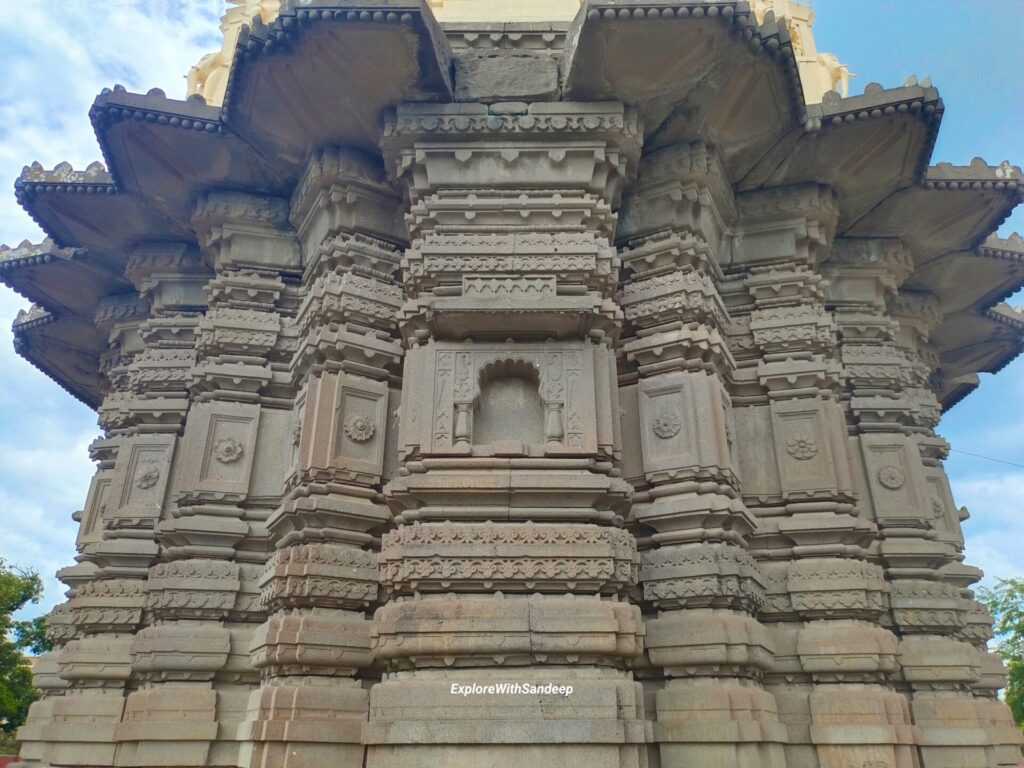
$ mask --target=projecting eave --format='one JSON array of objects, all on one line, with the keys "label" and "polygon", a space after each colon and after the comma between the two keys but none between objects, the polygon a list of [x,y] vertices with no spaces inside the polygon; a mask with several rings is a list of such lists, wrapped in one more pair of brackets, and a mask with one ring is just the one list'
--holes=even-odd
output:
[{"label": "projecting eave", "polygon": [[16,199],[50,238],[60,247],[80,247],[101,252],[114,253],[122,252],[142,240],[195,240],[191,230],[161,214],[138,196],[121,190],[101,163],[93,163],[84,171],[76,171],[67,163],[60,164],[52,170],[47,170],[37,163],[25,167],[15,184]]},{"label": "projecting eave", "polygon": [[143,94],[128,93],[121,85],[112,90],[105,89],[95,100],[90,115],[97,138],[118,189],[136,195],[142,203],[164,216],[182,231],[189,231],[196,197],[209,188],[246,190],[274,195],[287,194],[294,179],[287,178],[272,162],[230,130],[222,121],[220,108],[206,105],[200,96],[184,101],[169,99],[158,88]]},{"label": "projecting eave", "polygon": [[243,29],[229,75],[223,110],[225,123],[293,179],[298,177],[310,153],[326,145],[349,145],[377,154],[383,112],[400,101],[452,101],[450,51],[444,34],[425,3],[372,0],[314,0],[300,6],[288,4],[271,25],[262,25],[256,18],[252,27]]},{"label": "projecting eave", "polygon": [[0,247],[0,281],[34,303],[32,309],[19,314],[13,326],[16,349],[19,353],[70,393],[93,408],[101,401],[99,358],[106,346],[106,340],[94,323],[97,308],[105,296],[132,291],[132,286],[123,278],[123,271],[112,264],[106,255],[75,249],[63,249],[46,240],[43,244],[23,243],[16,248]]},{"label": "projecting eave", "polygon": [[0,245],[0,281],[35,304],[60,313],[77,315],[85,319],[91,319],[100,300],[105,296],[130,290],[131,286],[124,278],[121,270],[100,255],[76,249],[57,248],[51,240],[38,245],[25,242],[14,249]]},{"label": "projecting eave", "polygon": [[861,236],[851,228],[893,194],[921,182],[930,159],[943,111],[943,104],[936,89],[915,84],[888,89],[871,82],[860,95],[843,98],[834,92],[826,93],[821,103],[807,106],[804,124],[793,130],[762,155],[748,173],[735,179],[738,192],[812,182],[828,184],[839,193],[838,232],[848,236]]},{"label": "projecting eave", "polygon": [[102,398],[101,388],[102,382],[98,362],[99,354],[104,345],[102,336],[93,324],[73,315],[52,312],[34,305],[29,310],[20,312],[12,327],[15,351],[73,396],[92,408],[97,408]]},{"label": "projecting eave", "polygon": [[849,227],[843,234],[853,237],[898,237],[913,251],[916,267],[926,267],[934,260],[950,252],[973,249],[1002,224],[1024,195],[1024,185],[1020,168],[1006,163],[993,166],[976,157],[969,166],[955,166],[943,163],[928,168],[919,183],[894,192]]},{"label": "projecting eave", "polygon": [[758,26],[745,2],[636,2],[632,0],[586,0],[568,31],[562,62],[564,100],[620,100],[637,108],[644,126],[646,151],[697,138],[715,146],[731,179],[743,178],[772,147],[805,123],[805,107],[793,50],[785,23],[770,21]]},{"label": "projecting eave", "polygon": [[949,410],[979,385],[978,372],[997,373],[1024,351],[1024,311],[1006,304],[1000,304],[981,312],[962,312],[945,318],[942,324],[932,333],[932,340],[940,355],[936,393],[944,410]]},{"label": "projecting eave", "polygon": [[923,264],[917,264],[903,287],[910,291],[924,291],[933,295],[938,299],[943,315],[950,315],[964,311],[980,312],[1002,301],[1018,290],[1024,283],[1024,243],[1016,234],[1007,239],[991,235],[977,248],[948,251]]},{"label": "projecting eave", "polygon": [[923,291],[935,297],[943,320],[932,330],[930,340],[939,358],[939,366],[934,381],[936,393],[947,410],[978,386],[978,372],[998,372],[1024,349],[1024,312],[1000,302],[1024,286],[1024,239],[1015,234],[1006,239],[991,235],[976,249],[951,252],[923,267],[915,269],[902,288],[910,292]]}]

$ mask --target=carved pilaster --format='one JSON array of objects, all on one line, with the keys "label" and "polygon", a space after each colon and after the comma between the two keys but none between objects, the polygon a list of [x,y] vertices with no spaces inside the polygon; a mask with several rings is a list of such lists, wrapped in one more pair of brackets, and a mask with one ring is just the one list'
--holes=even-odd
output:
[{"label": "carved pilaster", "polygon": [[[678,145],[646,155],[623,205],[619,239],[624,277],[619,296],[627,322],[624,356],[635,367],[638,380],[634,385],[627,374],[619,381],[624,391],[635,389],[636,411],[625,420],[638,428],[646,489],[636,497],[632,513],[639,530],[648,531],[651,548],[642,552],[641,580],[644,603],[654,611],[646,619],[648,657],[653,667],[644,685],[655,691],[655,732],[662,766],[681,766],[711,760],[730,764],[753,759],[764,765],[783,767],[784,729],[777,720],[775,700],[759,686],[761,677],[770,667],[774,651],[766,630],[754,617],[764,604],[764,581],[757,564],[746,550],[747,538],[757,525],[742,500],[732,400],[728,391],[737,367],[725,337],[730,320],[720,292],[735,204],[725,172],[714,150],[700,143]],[[721,745],[713,734],[734,727],[751,731],[744,743]],[[693,713],[701,709],[716,710],[715,716],[698,724]],[[720,699],[738,702],[724,710],[712,703]]]},{"label": "carved pilaster", "polygon": [[[639,610],[623,600],[637,580],[637,558],[633,536],[621,527],[630,491],[618,474],[621,451],[613,344],[623,316],[613,297],[619,259],[612,245],[619,195],[633,172],[641,138],[635,115],[618,104],[543,103],[493,105],[404,104],[386,122],[382,144],[388,168],[407,193],[410,244],[402,263],[406,298],[398,317],[406,349],[398,453],[402,465],[385,490],[399,529],[384,535],[380,558],[387,603],[374,614],[373,653],[387,674],[371,693],[370,719],[363,733],[369,766],[445,761],[453,746],[478,742],[485,731],[504,741],[513,730],[521,736],[501,748],[553,763],[569,747],[601,764],[634,765],[640,757],[644,731],[641,692],[627,668],[643,649]],[[492,696],[485,704],[451,695],[451,684],[502,682],[572,685],[573,698]]]},{"label": "carved pilaster", "polygon": [[291,761],[320,765],[335,762],[362,764],[365,756],[359,733],[369,705],[366,688],[356,677],[366,675],[371,664],[371,623],[367,615],[378,599],[377,549],[380,530],[390,518],[378,492],[385,473],[385,452],[402,394],[398,387],[402,353],[395,320],[404,294],[395,276],[399,267],[398,244],[404,240],[400,201],[387,182],[378,160],[353,150],[326,148],[313,155],[293,194],[288,212],[306,256],[294,326],[297,341],[287,369],[296,395],[288,436],[286,494],[266,524],[275,550],[260,579],[261,604],[270,616],[253,635],[250,664],[260,672],[262,684],[250,697],[241,733],[249,741],[240,764],[254,768]]}]

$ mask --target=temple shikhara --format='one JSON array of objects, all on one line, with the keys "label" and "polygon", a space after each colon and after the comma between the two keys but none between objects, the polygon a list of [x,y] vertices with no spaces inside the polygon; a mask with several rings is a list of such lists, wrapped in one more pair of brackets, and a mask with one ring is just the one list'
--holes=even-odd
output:
[{"label": "temple shikhara", "polygon": [[1024,194],[1021,170],[1007,163],[954,166],[931,157],[944,106],[930,80],[852,86],[856,69],[815,48],[811,9],[792,0],[428,0],[234,0],[223,19],[224,45],[188,72],[188,95],[103,90],[89,113],[104,161],[85,168],[26,166],[14,189],[48,240],[0,250],[0,278],[34,303],[13,325],[18,352],[98,413],[102,434],[90,447],[97,469],[80,513],[76,563],[59,572],[69,597],[48,619],[56,648],[35,663],[40,698],[20,732],[22,768],[575,768],[982,768],[1017,765],[1021,735],[996,692],[1005,682],[1000,660],[986,650],[993,621],[971,592],[982,573],[964,561],[962,521],[942,465],[950,446],[935,432],[939,417],[1024,345],[1024,314],[1000,302],[1024,283],[1024,240],[993,235]]}]

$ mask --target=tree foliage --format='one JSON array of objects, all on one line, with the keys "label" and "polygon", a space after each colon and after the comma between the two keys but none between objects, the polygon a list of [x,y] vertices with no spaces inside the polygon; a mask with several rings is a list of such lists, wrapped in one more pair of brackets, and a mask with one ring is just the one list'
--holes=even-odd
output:
[{"label": "tree foliage", "polygon": [[995,618],[995,630],[998,642],[997,649],[1003,659],[1007,669],[1008,679],[1004,695],[1005,701],[1010,708],[1018,726],[1024,727],[1024,578],[1000,579],[992,589],[983,588],[978,591],[978,598],[984,603]]},{"label": "tree foliage", "polygon": [[39,696],[32,686],[32,676],[25,649],[37,654],[51,648],[45,637],[43,619],[20,621],[13,619],[12,615],[25,606],[38,601],[42,594],[42,583],[37,573],[15,567],[0,558],[0,731],[10,733],[24,722],[29,706]]}]

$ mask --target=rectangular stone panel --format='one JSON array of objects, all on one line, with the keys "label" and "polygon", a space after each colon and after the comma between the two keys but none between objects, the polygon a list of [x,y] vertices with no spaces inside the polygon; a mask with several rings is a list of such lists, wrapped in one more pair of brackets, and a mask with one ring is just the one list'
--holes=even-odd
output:
[{"label": "rectangular stone panel", "polygon": [[639,418],[639,388],[637,384],[629,384],[619,388],[618,393],[622,414],[621,422],[622,440],[622,459],[621,468],[623,478],[635,486],[644,482],[643,454]]},{"label": "rectangular stone panel", "polygon": [[704,373],[676,372],[641,380],[639,387],[640,429],[645,471],[648,475],[682,470],[719,472],[724,469],[732,470],[732,458],[727,435],[727,403],[722,400],[723,393],[716,379]]},{"label": "rectangular stone panel", "polygon": [[916,444],[905,436],[898,434],[867,434],[860,437],[861,448],[866,476],[866,490],[870,493],[878,522],[883,525],[909,525],[913,527],[930,526],[933,515],[920,455]]},{"label": "rectangular stone panel", "polygon": [[779,499],[781,495],[781,481],[776,467],[775,444],[773,436],[771,411],[768,405],[736,407],[734,413],[737,432],[737,451],[743,484],[744,495],[762,502]]},{"label": "rectangular stone panel", "polygon": [[339,377],[335,404],[333,424],[332,463],[341,468],[378,475],[382,472],[387,417],[388,389],[385,383],[348,376]]},{"label": "rectangular stone panel", "polygon": [[962,548],[964,544],[963,534],[961,528],[961,512],[956,506],[950,486],[948,477],[941,466],[935,467],[923,466],[923,470],[927,491],[927,505],[926,512],[930,513],[930,525],[939,531],[941,536]]},{"label": "rectangular stone panel", "polygon": [[177,439],[174,435],[160,435],[134,436],[119,449],[110,492],[107,514],[111,524],[115,526],[145,520],[155,521],[160,518],[171,468],[171,464]]},{"label": "rectangular stone panel", "polygon": [[192,408],[186,428],[185,445],[186,451],[182,474],[183,489],[204,492],[244,494],[248,491],[260,414],[258,404],[218,403],[198,403]]},{"label": "rectangular stone panel", "polygon": [[[400,457],[419,453],[441,455],[502,455],[565,456],[599,453],[614,454],[619,439],[617,393],[611,382],[614,371],[613,352],[605,346],[582,341],[552,342],[535,343],[476,343],[468,347],[460,343],[435,342],[410,350],[406,356],[405,378],[425,382],[425,387],[404,394],[400,431]],[[517,422],[509,428],[517,434],[496,442],[487,422],[491,405],[498,412],[505,410],[491,398],[507,396],[486,391],[491,383],[511,379],[523,380],[526,391],[517,395],[533,401],[535,410],[519,409]]]},{"label": "rectangular stone panel", "polygon": [[315,473],[340,473],[360,482],[376,482],[382,474],[387,422],[388,388],[386,383],[346,374],[325,373],[310,380],[304,399],[300,440],[298,448],[298,465],[300,470]]},{"label": "rectangular stone panel", "polygon": [[811,397],[770,402],[775,452],[778,459],[783,495],[789,497],[812,496],[823,494],[852,493],[852,484],[850,469],[846,459],[844,440],[845,426],[841,412],[836,404]]},{"label": "rectangular stone panel", "polygon": [[92,480],[84,508],[81,513],[78,533],[76,539],[76,547],[80,552],[86,545],[102,541],[103,519],[103,514],[109,502],[113,473],[109,470],[98,470]]}]

